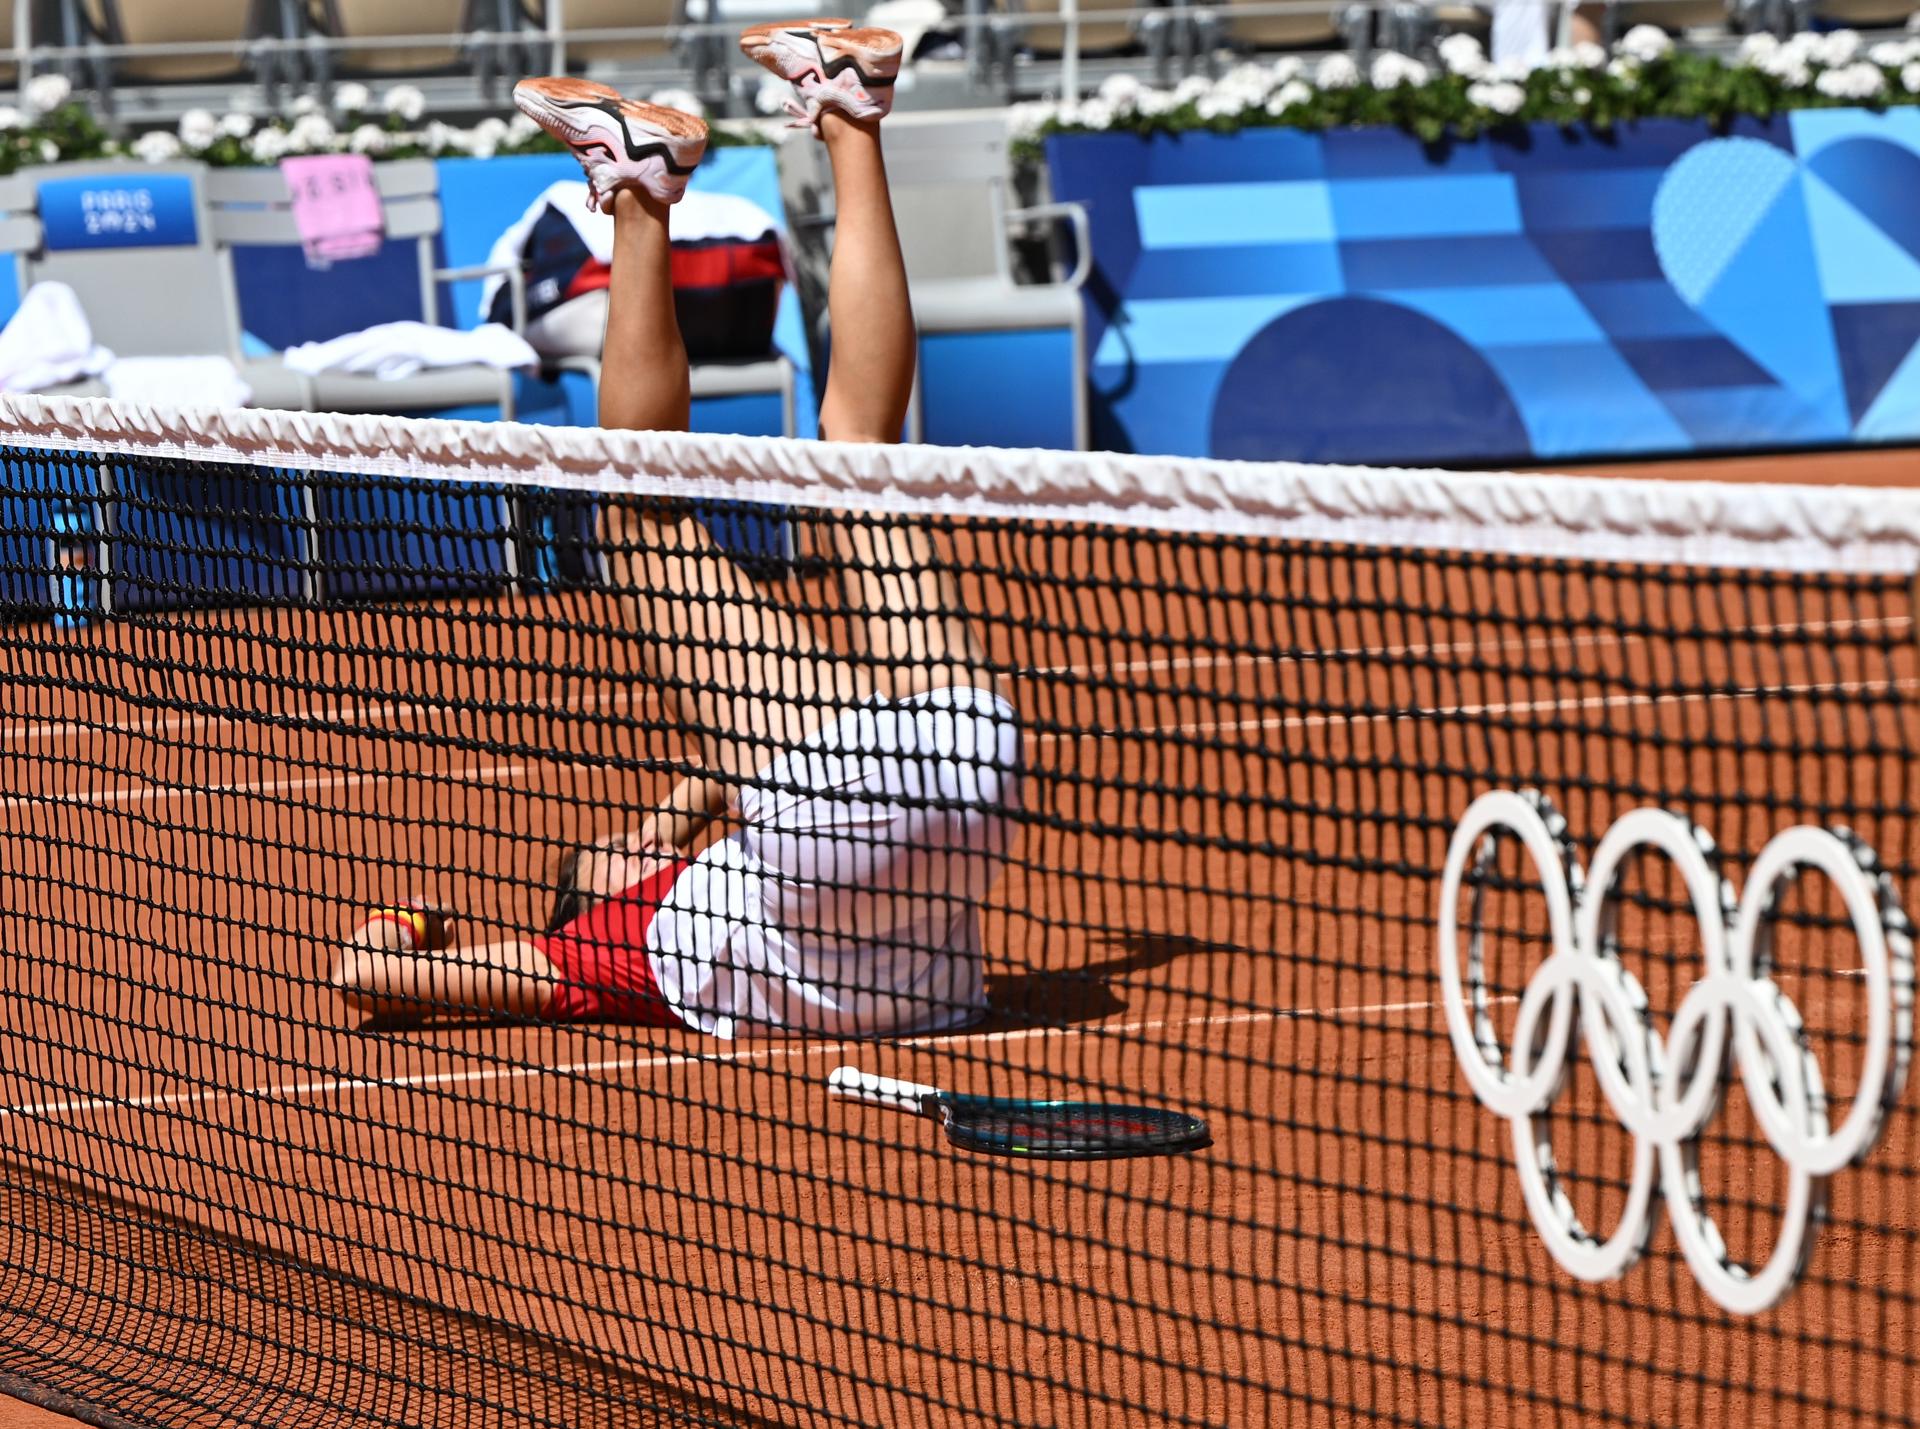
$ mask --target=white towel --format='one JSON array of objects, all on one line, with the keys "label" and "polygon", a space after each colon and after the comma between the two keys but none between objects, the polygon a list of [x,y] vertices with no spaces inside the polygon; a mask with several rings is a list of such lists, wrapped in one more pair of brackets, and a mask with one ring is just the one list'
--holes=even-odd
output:
[{"label": "white towel", "polygon": [[0,391],[15,393],[36,392],[100,374],[113,362],[113,353],[94,343],[91,328],[74,291],[66,284],[51,281],[34,284],[0,334]]},{"label": "white towel", "polygon": [[220,356],[187,356],[183,357],[138,357],[117,359],[105,370],[105,382],[113,399],[166,407],[207,406],[227,408],[248,406],[253,392],[230,360]]},{"label": "white towel", "polygon": [[328,372],[368,374],[388,381],[408,377],[426,369],[476,365],[505,369],[536,366],[540,357],[525,340],[501,324],[487,324],[469,332],[410,321],[383,324],[323,342],[303,344],[286,350],[283,361],[288,369],[310,375]]}]

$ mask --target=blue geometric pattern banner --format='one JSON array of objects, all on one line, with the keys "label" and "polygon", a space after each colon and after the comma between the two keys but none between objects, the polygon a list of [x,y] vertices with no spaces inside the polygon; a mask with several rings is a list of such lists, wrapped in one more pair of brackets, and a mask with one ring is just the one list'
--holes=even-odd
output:
[{"label": "blue geometric pattern banner", "polygon": [[1645,121],[1604,137],[1538,125],[1517,136],[1430,146],[1396,130],[1056,136],[1046,144],[1054,196],[1089,206],[1096,268],[1086,290],[1095,445],[1120,450],[1227,457],[1424,464],[1887,442],[1920,438],[1920,111],[1809,110],[1716,133],[1697,121]]}]

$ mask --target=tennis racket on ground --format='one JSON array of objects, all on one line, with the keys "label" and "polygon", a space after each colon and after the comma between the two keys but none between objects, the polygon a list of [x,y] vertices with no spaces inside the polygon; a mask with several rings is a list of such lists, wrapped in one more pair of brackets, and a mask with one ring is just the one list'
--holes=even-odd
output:
[{"label": "tennis racket on ground", "polygon": [[1002,1098],[958,1094],[933,1087],[865,1073],[852,1066],[840,1066],[828,1076],[830,1096],[905,1111],[941,1121],[950,1142],[965,1149],[999,1155],[1057,1159],[1103,1159],[1190,1151],[1211,1144],[1208,1128],[1200,1118],[1168,1110],[1096,1103]]}]

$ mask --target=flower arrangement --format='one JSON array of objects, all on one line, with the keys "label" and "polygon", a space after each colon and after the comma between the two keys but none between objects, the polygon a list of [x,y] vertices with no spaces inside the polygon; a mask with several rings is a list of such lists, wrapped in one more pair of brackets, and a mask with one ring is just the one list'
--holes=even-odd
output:
[{"label": "flower arrangement", "polygon": [[1468,139],[1503,125],[1540,122],[1605,130],[1620,122],[1652,117],[1695,118],[1722,125],[1741,115],[1760,117],[1795,108],[1920,104],[1920,15],[1905,37],[1866,48],[1856,32],[1800,33],[1783,42],[1766,33],[1746,37],[1732,60],[1678,50],[1665,32],[1649,24],[1633,27],[1609,51],[1593,43],[1552,50],[1534,64],[1492,63],[1475,37],[1448,35],[1437,47],[1437,66],[1394,52],[1377,53],[1365,70],[1347,53],[1331,54],[1312,64],[1295,57],[1234,66],[1218,78],[1191,77],[1168,89],[1150,88],[1131,75],[1111,76],[1089,99],[1015,105],[1012,132],[1016,157],[1034,161],[1049,134],[1229,132],[1253,126],[1318,130],[1354,126],[1401,126],[1428,143],[1450,136]]},{"label": "flower arrangement", "polygon": [[[333,89],[331,107],[308,95],[294,99],[286,114],[261,121],[241,111],[219,116],[201,108],[187,112],[174,130],[152,130],[125,142],[114,137],[60,74],[44,74],[28,80],[18,108],[0,106],[0,174],[12,173],[24,165],[109,157],[130,157],[154,164],[187,157],[220,167],[274,164],[288,156],[350,152],[381,158],[476,156],[558,152],[561,146],[524,115],[484,118],[468,129],[436,121],[425,122],[426,98],[415,85],[397,84],[378,97],[360,83],[342,83]],[[757,129],[732,129],[715,124],[709,133],[711,147],[768,142]],[[705,112],[698,97],[682,90],[651,95],[652,101],[698,114]]]}]

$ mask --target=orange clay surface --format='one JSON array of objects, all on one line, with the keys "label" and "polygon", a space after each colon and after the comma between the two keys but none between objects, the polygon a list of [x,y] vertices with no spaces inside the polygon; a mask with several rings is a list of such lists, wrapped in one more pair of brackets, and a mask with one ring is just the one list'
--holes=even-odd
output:
[{"label": "orange clay surface", "polygon": [[[1628,758],[1644,783],[1721,778],[1839,801],[1908,793],[1911,710],[1778,712],[1764,703],[1636,705],[1601,734],[1543,714],[1486,741],[1469,719],[1418,731],[1351,712],[1432,700],[1550,702],[1555,687],[1391,653],[1448,648],[1447,589],[1419,621],[1325,623],[1320,643],[1369,642],[1358,666],[1242,662],[1154,677],[1144,706],[1098,674],[1153,663],[1167,647],[1064,635],[1018,656],[1089,677],[1033,681],[1022,704],[1033,771],[1027,862],[999,885],[986,918],[994,1017],[984,1030],[899,1044],[718,1043],[690,1032],[443,1022],[406,1032],[356,1027],[322,982],[330,945],[361,908],[424,891],[497,931],[537,919],[553,855],[659,795],[673,747],[608,640],[533,623],[475,627],[348,611],[224,612],[85,632],[54,658],[1,644],[10,736],[0,756],[0,928],[8,969],[0,1023],[0,1133],[24,1169],[0,1173],[0,1364],[143,1423],[746,1424],[1891,1424],[1920,1418],[1920,1121],[1910,1087],[1869,1163],[1833,1179],[1830,1221],[1799,1294],[1771,1317],[1737,1322],[1705,1300],[1659,1219],[1647,1259],[1616,1284],[1581,1288],[1547,1258],[1520,1205],[1506,1128],[1463,1093],[1426,958],[1431,871],[1478,772],[1558,739],[1564,760]],[[1188,1158],[1032,1166],[952,1153],[931,1124],[827,1101],[823,1077],[839,1062],[971,1090],[1164,1101],[1207,1116],[1215,1145]],[[1736,1253],[1764,1254],[1783,1175],[1736,1090],[1703,1154],[1703,1179]],[[1774,656],[1705,640],[1645,655],[1745,682],[1912,680],[1916,661],[1796,646]],[[1579,1072],[1555,1134],[1582,1215],[1608,1223],[1630,1144]],[[1788,949],[1782,969],[1845,1103],[1858,986]],[[1908,452],[1688,465],[1682,476],[1896,483],[1915,473]],[[1630,918],[1650,998],[1670,1010],[1691,977],[1681,936]],[[1361,890],[1340,868],[1256,851],[1312,846],[1318,805],[1389,811],[1339,825],[1339,858],[1374,868]],[[1113,631],[1182,620],[1179,601],[1114,596],[1092,616]],[[1781,737],[1780,718],[1831,756],[1794,759],[1709,746]],[[1497,989],[1517,992],[1529,956],[1519,940],[1490,959]],[[1100,834],[1099,829],[1201,829],[1230,848]],[[1644,657],[1629,652],[1571,668],[1597,688]],[[1037,599],[973,582],[980,608]],[[272,672],[335,687],[273,696]],[[1496,603],[1555,600],[1550,586],[1493,593]],[[1538,924],[1538,899],[1516,898],[1510,926]],[[428,702],[390,706],[366,692],[406,688]],[[1083,731],[1109,722],[1146,731],[1098,740]],[[1367,581],[1323,597],[1392,595]],[[1911,620],[1892,597],[1866,619]],[[568,619],[614,618],[575,597]],[[1712,614],[1749,627],[1768,611]]]}]

